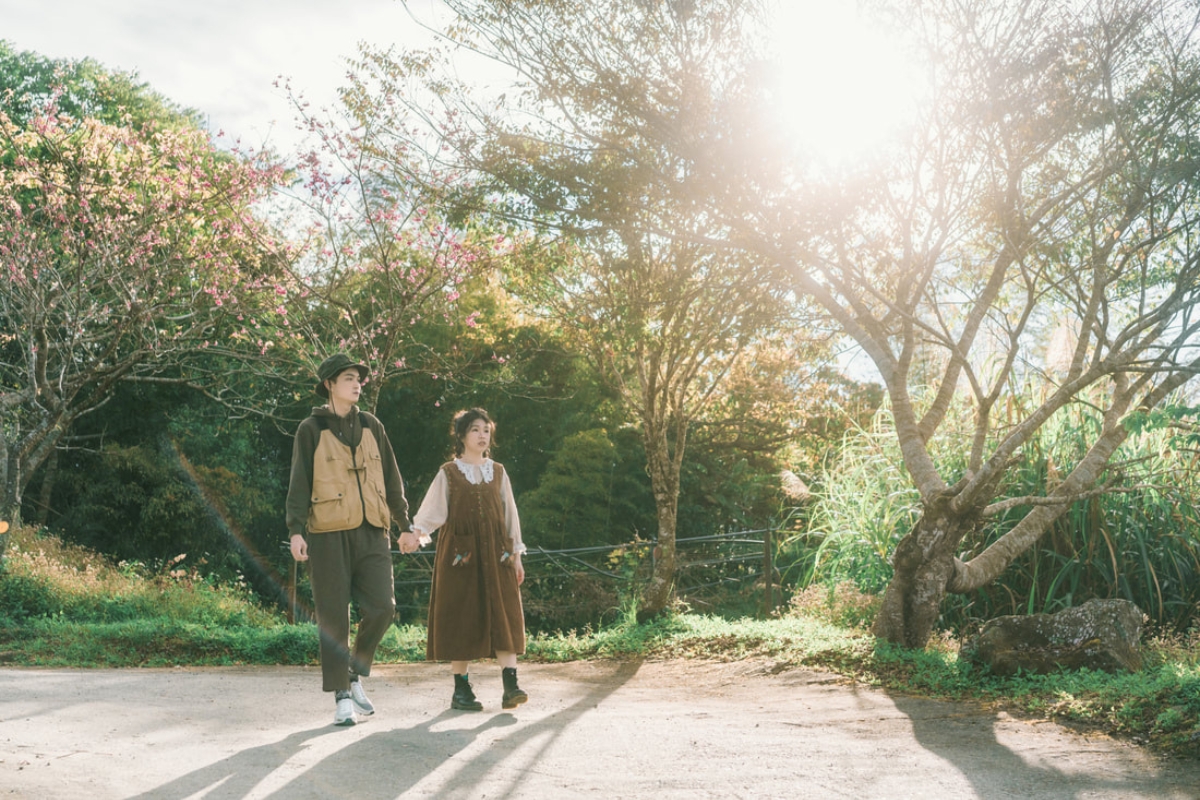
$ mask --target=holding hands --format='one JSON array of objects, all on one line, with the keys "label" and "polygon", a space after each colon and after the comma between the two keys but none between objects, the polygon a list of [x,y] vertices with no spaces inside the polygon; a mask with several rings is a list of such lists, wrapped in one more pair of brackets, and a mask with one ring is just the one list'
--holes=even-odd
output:
[{"label": "holding hands", "polygon": [[398,545],[399,549],[402,554],[409,554],[414,552],[420,548],[420,540],[417,534],[412,531],[402,531],[398,539]]}]

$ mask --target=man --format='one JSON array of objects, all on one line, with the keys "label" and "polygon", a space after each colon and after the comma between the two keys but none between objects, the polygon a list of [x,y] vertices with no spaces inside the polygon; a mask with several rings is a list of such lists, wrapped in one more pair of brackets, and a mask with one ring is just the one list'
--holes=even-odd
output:
[{"label": "man", "polygon": [[[292,556],[298,561],[307,562],[319,632],[323,691],[335,693],[335,725],[348,726],[375,712],[361,680],[369,675],[375,652],[394,617],[395,603],[389,532],[393,521],[400,529],[405,550],[415,546],[403,484],[388,437],[378,419],[356,407],[369,368],[340,353],[323,360],[317,371],[317,393],[329,400],[301,423],[295,435],[286,513]],[[360,621],[352,649],[349,644],[351,598],[358,603]]]}]

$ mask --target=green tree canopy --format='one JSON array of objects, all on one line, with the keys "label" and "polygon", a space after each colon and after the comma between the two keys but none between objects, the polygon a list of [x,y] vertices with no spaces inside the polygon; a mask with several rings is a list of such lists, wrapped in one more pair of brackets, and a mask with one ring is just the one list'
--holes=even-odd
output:
[{"label": "green tree canopy", "polygon": [[139,79],[136,73],[108,69],[93,59],[71,60],[50,58],[31,51],[19,51],[8,41],[0,40],[0,101],[13,124],[23,126],[52,106],[76,120],[91,118],[115,125],[127,124],[137,127],[150,123],[172,127],[203,127],[199,112],[178,106]]}]

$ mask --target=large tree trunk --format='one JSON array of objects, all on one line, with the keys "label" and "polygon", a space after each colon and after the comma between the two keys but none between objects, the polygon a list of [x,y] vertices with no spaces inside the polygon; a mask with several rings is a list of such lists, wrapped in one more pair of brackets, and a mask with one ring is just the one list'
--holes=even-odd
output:
[{"label": "large tree trunk", "polygon": [[893,556],[894,575],[884,595],[883,604],[873,626],[873,634],[882,639],[912,648],[924,648],[939,615],[941,603],[955,574],[956,552],[963,538],[976,525],[977,519],[952,510],[951,496],[944,496],[928,504],[913,530],[900,541]]},{"label": "large tree trunk", "polygon": [[648,471],[655,500],[658,526],[653,573],[649,583],[643,593],[638,613],[639,623],[654,618],[666,610],[674,590],[676,567],[676,538],[679,489],[683,450],[685,446],[686,420],[675,420],[675,447],[671,449],[663,420],[653,420],[646,426],[645,446]]},{"label": "large tree trunk", "polygon": [[[1129,406],[1128,394],[1115,400],[1106,413],[1103,432],[1067,477],[1044,498],[1055,502],[1037,504],[1019,523],[966,564],[955,556],[964,537],[976,527],[988,510],[978,506],[957,510],[953,491],[943,492],[926,504],[917,525],[897,546],[893,559],[894,572],[872,631],[877,637],[912,648],[924,648],[937,618],[946,593],[967,593],[991,582],[1021,554],[1034,547],[1053,523],[1078,499],[1094,487],[1116,449],[1129,435],[1120,419]],[[1175,387],[1173,378],[1162,383],[1149,398],[1145,406],[1149,408]],[[992,497],[992,488],[984,485],[982,495]]]},{"label": "large tree trunk", "polygon": [[[56,447],[66,426],[61,415],[47,418],[30,433],[22,437],[19,422],[6,430],[0,426],[0,520],[8,522],[11,530],[21,525],[21,509],[23,497],[33,473],[47,457],[56,452]],[[0,535],[0,562],[2,562],[7,545],[7,535]]]},{"label": "large tree trunk", "polygon": [[676,560],[677,493],[660,492],[659,487],[654,487],[658,526],[657,545],[654,552],[654,564],[652,577],[644,592],[638,615],[639,622],[643,622],[662,613],[670,601],[674,585]]}]

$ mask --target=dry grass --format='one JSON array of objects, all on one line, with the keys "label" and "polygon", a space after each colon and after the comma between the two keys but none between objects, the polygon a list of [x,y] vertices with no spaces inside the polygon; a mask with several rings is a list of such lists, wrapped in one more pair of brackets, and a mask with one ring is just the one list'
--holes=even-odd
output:
[{"label": "dry grass", "polygon": [[143,581],[128,568],[124,569],[86,548],[65,543],[56,537],[40,535],[34,527],[24,527],[13,530],[5,557],[5,568],[10,575],[40,580],[55,594],[63,599],[76,598],[97,594],[119,595],[140,589]]},{"label": "dry grass", "polygon": [[[66,543],[27,526],[12,532],[3,567],[9,590],[18,594],[8,598],[11,604],[18,596],[25,606],[24,612],[39,616],[56,613],[81,622],[110,622],[146,617],[158,617],[232,624],[271,624],[273,614],[257,603],[244,583],[219,586],[203,578],[195,568],[185,569],[180,566],[186,557],[183,553],[159,570],[152,570],[139,563],[115,563],[86,548]],[[19,613],[16,608],[8,608],[9,614]]]},{"label": "dry grass", "polygon": [[842,581],[831,587],[814,583],[793,596],[789,603],[789,616],[802,616],[816,619],[841,627],[862,630],[869,629],[882,603],[882,596],[861,592],[852,581]]}]

